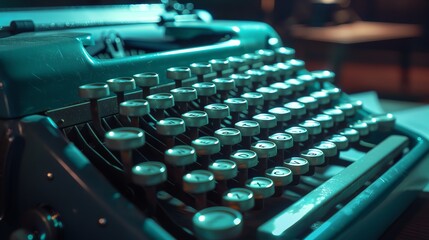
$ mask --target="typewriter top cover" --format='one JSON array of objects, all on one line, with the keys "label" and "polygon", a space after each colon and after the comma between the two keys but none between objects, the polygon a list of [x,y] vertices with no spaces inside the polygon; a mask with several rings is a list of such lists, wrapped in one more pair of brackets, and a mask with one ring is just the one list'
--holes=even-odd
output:
[{"label": "typewriter top cover", "polygon": [[23,3],[28,8],[0,4],[0,239],[23,239],[354,239],[388,237],[389,227],[416,198],[424,183],[412,177],[428,147],[426,140],[397,123],[393,114],[374,114],[366,110],[364,102],[354,100],[334,85],[335,73],[328,70],[308,70],[304,61],[295,58],[295,49],[282,45],[282,40],[272,27],[262,22],[214,20],[208,11],[194,9],[193,5],[164,0],[158,4],[97,5],[47,6]]}]

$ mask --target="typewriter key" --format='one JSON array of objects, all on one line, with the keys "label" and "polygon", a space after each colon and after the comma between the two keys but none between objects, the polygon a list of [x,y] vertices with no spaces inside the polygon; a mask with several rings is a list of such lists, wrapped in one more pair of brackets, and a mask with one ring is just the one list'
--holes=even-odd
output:
[{"label": "typewriter key", "polygon": [[251,144],[251,150],[257,153],[259,161],[258,168],[259,168],[259,172],[263,174],[267,168],[269,158],[273,157],[277,155],[277,147],[275,143],[271,141],[265,140],[260,140]]},{"label": "typewriter key", "polygon": [[291,135],[293,139],[294,143],[293,150],[294,153],[298,153],[301,152],[301,148],[300,143],[303,143],[308,140],[308,130],[302,127],[291,127],[287,129],[284,132]]},{"label": "typewriter key", "polygon": [[136,87],[135,80],[131,77],[119,77],[121,78],[116,78],[107,80],[107,83],[111,91],[115,93],[117,96],[117,100],[118,110],[119,108],[120,103],[125,101],[125,94],[124,96],[125,91],[130,91],[135,89]]},{"label": "typewriter key", "polygon": [[260,132],[260,126],[258,122],[256,121],[248,120],[244,120],[235,123],[234,127],[240,131],[242,136],[242,141],[245,148],[250,148],[252,137],[253,137],[257,136]]},{"label": "typewriter key", "polygon": [[235,89],[235,83],[234,79],[230,78],[216,78],[211,81],[216,85],[216,88],[219,93],[220,93],[222,101],[228,98],[228,94],[231,90]]},{"label": "typewriter key", "polygon": [[300,155],[301,157],[306,159],[308,162],[310,166],[310,167],[319,166],[325,163],[325,157],[324,152],[318,149],[309,149],[301,152]]},{"label": "typewriter key", "polygon": [[306,174],[309,170],[309,163],[305,158],[299,157],[293,157],[285,160],[284,159],[283,166],[291,170],[293,174],[293,180],[291,184],[294,185],[298,184],[299,182],[300,176]]},{"label": "typewriter key", "polygon": [[196,151],[196,152],[199,157],[199,161],[198,162],[202,165],[203,169],[208,167],[210,162],[211,162],[211,156],[215,154],[220,152],[221,146],[220,147],[220,142],[217,138],[209,136],[204,136],[199,138],[192,141],[192,145]]},{"label": "typewriter key", "polygon": [[292,48],[284,47],[280,47],[275,50],[277,58],[277,61],[281,62],[285,62],[286,61],[294,58],[295,56],[295,50]]},{"label": "typewriter key", "polygon": [[298,97],[299,94],[305,90],[305,82],[301,81],[303,80],[294,79],[296,78],[292,78],[284,81],[284,83],[291,85],[293,89],[294,93],[294,97]]},{"label": "typewriter key", "polygon": [[311,96],[304,96],[297,99],[297,102],[299,102],[304,104],[308,113],[312,116],[317,110],[319,106],[317,99]]},{"label": "typewriter key", "polygon": [[339,150],[346,150],[349,146],[349,141],[347,137],[343,135],[337,134],[333,134],[335,135],[330,136],[325,139],[326,141],[333,142],[336,146],[338,151]]},{"label": "typewriter key", "polygon": [[231,113],[230,113],[232,118],[232,122],[236,122],[240,121],[240,113],[241,113],[247,110],[248,108],[247,100],[243,98],[229,98],[224,101],[224,102],[229,108]]},{"label": "typewriter key", "polygon": [[241,134],[239,130],[234,128],[222,128],[220,129],[219,129],[214,132],[214,136],[219,139],[219,140],[222,146],[223,144],[223,150],[222,152],[226,155],[224,156],[228,156],[230,155],[232,150],[232,146],[241,142],[242,138]]},{"label": "typewriter key", "polygon": [[333,162],[337,161],[336,156],[337,158],[338,150],[338,149],[335,143],[328,141],[323,141],[316,143],[313,147],[320,150],[324,153],[325,157],[325,164],[321,165],[324,166],[332,162]]},{"label": "typewriter key", "polygon": [[277,124],[278,130],[282,131],[287,124],[286,124],[292,117],[291,111],[287,108],[283,107],[276,107],[268,110],[269,115],[270,114],[273,114],[276,118],[277,120]]},{"label": "typewriter key", "polygon": [[208,82],[204,82],[200,83],[196,83],[191,86],[196,89],[198,97],[199,97],[200,101],[200,106],[202,107],[208,104],[209,102],[208,97],[213,95],[216,94],[216,86],[214,83]]},{"label": "typewriter key", "polygon": [[347,137],[348,141],[352,144],[358,142],[360,138],[359,132],[355,129],[351,128],[346,128],[339,130],[339,134],[344,136]]},{"label": "typewriter key", "polygon": [[229,67],[229,61],[226,59],[213,59],[208,62],[211,64],[212,68],[216,73],[216,77],[219,78],[221,78],[223,76],[222,71],[228,69]]},{"label": "typewriter key", "polygon": [[259,161],[256,152],[246,149],[242,149],[234,152],[230,155],[230,159],[236,163],[239,170],[238,179],[240,185],[244,185],[248,178],[248,169],[257,166]]},{"label": "typewriter key", "polygon": [[285,63],[292,66],[294,76],[298,76],[301,71],[305,71],[305,62],[303,60],[295,59],[289,59],[291,60],[287,60]]},{"label": "typewriter key", "polygon": [[212,67],[210,63],[192,63],[190,66],[191,72],[197,76],[197,81],[200,82],[204,82],[204,75],[209,73],[212,72]]},{"label": "typewriter key", "polygon": [[172,148],[175,144],[175,136],[176,136],[185,132],[185,124],[183,119],[179,118],[166,118],[162,120],[161,120],[156,123],[156,127],[157,133],[163,136],[165,136],[166,144],[167,148]]},{"label": "typewriter key", "polygon": [[361,121],[367,124],[368,126],[368,130],[371,132],[377,131],[378,129],[378,123],[376,119],[377,118],[368,117],[361,120]]},{"label": "typewriter key", "polygon": [[273,101],[278,99],[279,97],[279,93],[277,89],[270,87],[261,87],[255,90],[257,92],[263,95],[263,99],[264,103],[263,109],[267,111],[268,110],[270,105],[270,101]]},{"label": "typewriter key", "polygon": [[246,65],[247,64],[249,68],[250,69],[251,69],[254,67],[252,66],[261,62],[261,56],[256,54],[255,54],[248,53],[244,54],[240,57],[244,59]]},{"label": "typewriter key", "polygon": [[229,76],[229,77],[235,81],[235,85],[237,88],[237,94],[239,95],[243,94],[245,86],[246,87],[251,87],[252,85],[251,76],[246,74],[233,74]]},{"label": "typewriter key", "polygon": [[303,82],[306,89],[307,88],[312,87],[316,81],[316,80],[313,75],[309,74],[304,74],[302,75],[298,75],[296,79]]},{"label": "typewriter key", "polygon": [[246,188],[250,190],[254,193],[255,203],[255,208],[258,209],[262,209],[264,205],[264,199],[268,198],[274,195],[275,191],[275,188],[274,183],[270,178],[262,177],[255,177],[246,181],[245,186]]},{"label": "typewriter key", "polygon": [[182,179],[183,183],[183,190],[188,193],[193,195],[195,199],[195,209],[202,209],[206,207],[206,193],[214,189],[215,187],[215,182],[214,175],[210,171],[204,170],[194,170],[189,173],[185,174]]},{"label": "typewriter key", "polygon": [[216,187],[216,191],[221,194],[223,194],[227,189],[227,180],[229,180],[237,176],[237,165],[233,161],[226,159],[219,159],[214,162],[210,164],[208,168],[213,174],[217,182]]},{"label": "typewriter key", "polygon": [[123,102],[120,104],[119,113],[124,116],[130,117],[131,121],[131,125],[134,127],[139,127],[139,117],[146,115],[150,112],[149,105],[149,104],[146,100],[140,99],[132,99],[134,100],[130,100]]},{"label": "typewriter key", "polygon": [[126,177],[129,180],[131,180],[131,175],[133,163],[132,156],[132,150],[140,147],[145,144],[145,136],[144,131],[138,128],[126,127],[114,129],[105,134],[105,144],[109,149],[114,150],[120,151],[121,156],[121,160],[123,164]]},{"label": "typewriter key", "polygon": [[166,93],[160,93],[156,94],[150,95],[146,98],[149,103],[150,108],[154,109],[155,111],[154,113],[156,118],[159,119],[165,118],[165,115],[164,110],[173,107],[175,104],[174,99],[172,94]]},{"label": "typewriter key", "polygon": [[277,81],[280,76],[280,69],[272,65],[265,65],[261,67],[260,70],[264,71],[266,74],[266,78],[267,84],[271,84],[277,82]]},{"label": "typewriter key", "polygon": [[273,114],[266,113],[262,113],[254,116],[251,118],[255,121],[258,122],[261,130],[260,137],[260,139],[267,139],[269,134],[269,130],[276,127],[277,125],[277,120],[275,115]]},{"label": "typewriter key", "polygon": [[264,71],[255,69],[250,69],[246,71],[245,70],[245,74],[249,75],[252,83],[252,86],[254,89],[260,87],[258,86],[263,85],[266,79],[266,74]]},{"label": "typewriter key", "polygon": [[395,123],[396,119],[394,115],[390,113],[385,113],[387,114],[379,114],[371,115],[372,118],[375,119],[376,122],[378,126],[378,130],[381,132],[388,132],[392,130],[395,125]]},{"label": "typewriter key", "polygon": [[333,127],[334,126],[334,122],[332,117],[328,115],[324,114],[318,114],[311,119],[318,122],[319,122],[323,130],[322,133],[323,133],[322,136],[324,135],[324,131],[325,131]]},{"label": "typewriter key", "polygon": [[312,120],[305,120],[299,124],[299,127],[302,127],[306,129],[308,133],[309,137],[309,141],[310,140],[308,144],[311,145],[313,144],[314,140],[316,140],[319,135],[321,134],[322,130],[321,124],[319,122]]},{"label": "typewriter key", "polygon": [[245,212],[252,209],[254,207],[255,203],[254,195],[252,191],[248,189],[244,188],[233,188],[231,189],[230,189],[224,193],[222,201],[223,205],[239,211],[241,212]]},{"label": "typewriter key", "polygon": [[320,89],[323,89],[324,87],[324,83],[327,82],[334,82],[335,77],[335,73],[331,71],[325,70],[316,70],[311,72],[311,74],[316,78],[320,85]]},{"label": "typewriter key", "polygon": [[298,123],[299,121],[306,113],[307,112],[306,107],[303,103],[299,102],[289,102],[283,105],[283,106],[291,111],[291,114],[293,118],[294,122]]},{"label": "typewriter key", "polygon": [[188,111],[189,105],[190,102],[196,100],[197,98],[197,92],[195,88],[189,87],[179,87],[181,88],[177,88],[170,90],[170,92],[173,96],[175,102],[179,112],[184,112]]},{"label": "typewriter key", "polygon": [[369,127],[367,123],[359,120],[349,125],[349,127],[354,129],[358,131],[360,136],[363,137],[367,136],[369,133]]},{"label": "typewriter key", "polygon": [[230,110],[227,104],[213,103],[215,104],[210,104],[205,106],[204,109],[212,123],[213,128],[216,129],[220,128],[221,126],[221,122],[222,120],[230,115]]},{"label": "typewriter key", "polygon": [[338,109],[339,109],[343,111],[345,116],[349,118],[354,116],[356,111],[354,107],[351,103],[340,103],[333,108]]},{"label": "typewriter key", "polygon": [[105,83],[93,83],[89,84],[83,85],[79,87],[79,95],[81,98],[85,98],[90,100],[90,109],[92,121],[96,132],[99,137],[103,137],[104,131],[101,124],[101,119],[99,115],[99,112],[98,99],[106,97],[110,95],[109,86]]},{"label": "typewriter key", "polygon": [[315,98],[318,102],[320,109],[325,109],[328,105],[330,103],[330,99],[328,94],[325,92],[320,91],[316,91],[311,93],[310,92],[310,96]]},{"label": "typewriter key", "polygon": [[233,72],[236,73],[238,73],[240,68],[241,67],[245,65],[245,60],[243,58],[236,56],[230,56],[232,57],[228,57],[229,65],[233,68]]},{"label": "typewriter key", "polygon": [[279,93],[280,103],[285,101],[292,96],[293,92],[293,87],[290,85],[283,82],[274,82],[276,83],[272,83],[269,87],[276,89],[277,89],[278,93]]},{"label": "typewriter key", "polygon": [[277,161],[279,162],[284,160],[285,150],[293,147],[293,139],[291,135],[286,133],[277,133],[270,135],[268,138],[268,140],[273,142],[275,143],[277,147],[277,151],[276,160]]},{"label": "typewriter key", "polygon": [[190,146],[186,145],[177,145],[165,151],[164,155],[164,159],[168,167],[168,172],[172,179],[175,184],[181,185],[182,179],[184,172],[184,167],[193,163],[196,162],[196,152],[194,148]]},{"label": "typewriter key", "polygon": [[291,170],[290,169],[285,167],[278,166],[276,167],[265,170],[265,176],[273,181],[275,188],[275,195],[280,197],[283,193],[284,186],[288,185],[288,184],[292,183],[293,179],[293,175]]},{"label": "typewriter key", "polygon": [[210,207],[202,210],[196,213],[192,219],[193,223],[194,233],[197,239],[214,240],[235,239],[241,234],[243,226],[243,219],[241,213],[231,208],[227,207],[221,207]]},{"label": "typewriter key", "polygon": [[158,86],[159,84],[159,77],[157,73],[151,72],[144,72],[146,73],[141,73],[133,75],[133,77],[135,81],[137,86],[139,86],[142,90],[142,97],[145,98],[150,95],[150,88],[153,87]]},{"label": "typewriter key", "polygon": [[343,111],[339,109],[331,108],[332,109],[327,109],[323,111],[323,115],[324,114],[331,116],[334,122],[334,127],[338,128],[341,124],[341,123],[345,121],[345,115]]},{"label": "typewriter key", "polygon": [[262,94],[257,92],[249,92],[241,95],[242,98],[246,99],[249,107],[248,108],[248,115],[252,116],[253,115],[256,113],[257,106],[259,106],[263,105],[264,101],[264,98]]},{"label": "typewriter key", "polygon": [[291,76],[293,72],[293,68],[289,65],[282,62],[279,62],[272,65],[279,69],[280,82],[285,80]]},{"label": "typewriter key", "polygon": [[181,117],[184,120],[186,127],[190,128],[190,133],[189,135],[190,139],[194,139],[198,138],[199,134],[199,128],[208,124],[208,116],[206,112],[197,110],[193,110],[182,114]]},{"label": "typewriter key", "polygon": [[271,64],[275,62],[276,58],[275,52],[273,50],[267,49],[260,49],[254,52],[260,56],[264,64]]},{"label": "typewriter key", "polygon": [[176,88],[182,87],[182,81],[191,77],[191,72],[190,68],[186,67],[172,67],[167,69],[166,75],[168,79],[171,79],[175,81],[175,84]]},{"label": "typewriter key", "polygon": [[331,101],[335,101],[339,99],[341,95],[341,90],[338,88],[325,88],[320,91],[325,92],[328,94],[328,95]]}]

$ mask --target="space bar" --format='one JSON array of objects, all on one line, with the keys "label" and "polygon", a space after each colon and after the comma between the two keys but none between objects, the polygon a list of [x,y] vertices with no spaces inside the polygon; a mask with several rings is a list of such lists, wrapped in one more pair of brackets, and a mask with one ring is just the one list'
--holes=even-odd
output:
[{"label": "space bar", "polygon": [[370,179],[376,175],[381,169],[385,165],[403,152],[408,145],[408,138],[403,136],[396,135],[392,135],[373,148],[363,157],[349,166],[289,207],[262,225],[258,229],[258,239],[292,239],[297,237],[297,235],[308,229],[308,227],[319,219],[331,209],[346,198],[352,195]]}]

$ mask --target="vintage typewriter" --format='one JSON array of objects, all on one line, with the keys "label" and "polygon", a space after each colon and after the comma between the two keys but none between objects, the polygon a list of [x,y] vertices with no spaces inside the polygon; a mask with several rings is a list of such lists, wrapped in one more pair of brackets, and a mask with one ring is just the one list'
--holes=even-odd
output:
[{"label": "vintage typewriter", "polygon": [[396,123],[393,114],[373,114],[365,110],[365,103],[351,99],[332,83],[336,74],[327,70],[308,71],[304,62],[295,58],[293,49],[281,45],[282,41],[273,29],[264,23],[214,20],[208,12],[193,9],[192,5],[165,1],[161,4],[117,5],[108,6],[40,8],[26,10],[8,9],[1,12],[0,65],[0,172],[1,214],[0,229],[3,239],[177,239],[346,239],[379,237],[416,197],[416,193],[398,194],[397,188],[427,151],[427,143],[421,137]]}]

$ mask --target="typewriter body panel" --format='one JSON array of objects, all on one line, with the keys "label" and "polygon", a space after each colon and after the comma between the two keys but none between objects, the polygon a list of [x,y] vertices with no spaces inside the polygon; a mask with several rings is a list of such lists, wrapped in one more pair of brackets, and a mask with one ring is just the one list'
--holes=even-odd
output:
[{"label": "typewriter body panel", "polygon": [[[428,151],[426,140],[396,124],[392,124],[390,115],[375,116],[365,110],[365,103],[354,102],[336,88],[330,82],[318,79],[304,67],[297,67],[290,63],[287,78],[278,73],[262,83],[213,95],[208,103],[221,103],[226,100],[271,84],[310,75],[313,80],[302,90],[296,90],[289,96],[256,106],[253,116],[248,109],[239,114],[240,120],[246,120],[297,99],[325,89],[332,101],[324,107],[304,114],[302,118],[294,115],[276,130],[267,130],[266,136],[257,134],[248,138],[253,142],[265,140],[271,135],[299,125],[302,121],[314,118],[318,113],[342,104],[350,104],[355,112],[337,124],[345,127],[359,120],[378,119],[379,129],[361,136],[360,141],[351,140],[348,146],[331,156],[331,165],[316,163],[310,166],[316,172],[309,176],[294,177],[292,184],[276,188],[274,195],[257,199],[254,207],[241,211],[240,222],[226,223],[230,229],[209,229],[204,234],[194,217],[205,208],[227,205],[218,199],[222,197],[220,187],[208,192],[205,201],[198,195],[183,191],[181,183],[174,175],[175,170],[183,174],[199,169],[205,169],[202,155],[196,156],[198,162],[181,169],[166,162],[166,151],[177,145],[191,145],[191,128],[178,135],[175,144],[170,146],[169,138],[159,133],[158,123],[167,117],[180,117],[186,110],[199,110],[204,107],[200,97],[185,107],[179,104],[161,112],[151,109],[150,117],[140,117],[140,124],[146,137],[146,145],[132,150],[134,163],[161,162],[167,165],[169,179],[154,190],[129,181],[123,157],[117,149],[111,151],[106,137],[98,133],[88,101],[79,97],[79,86],[147,72],[159,73],[159,84],[150,88],[150,94],[169,93],[177,87],[177,81],[168,78],[166,69],[251,53],[261,49],[278,54],[272,60],[262,60],[263,52],[255,62],[221,70],[221,77],[231,79],[232,74],[241,74],[250,69],[261,69],[265,66],[290,61],[291,55],[284,59],[275,51],[281,47],[281,39],[270,26],[257,22],[249,22],[188,19],[175,13],[166,12],[162,6],[141,6],[138,17],[121,14],[105,27],[105,16],[91,28],[87,26],[19,33],[0,38],[0,120],[0,194],[1,226],[2,236],[30,236],[48,239],[166,239],[219,238],[228,237],[242,239],[348,238],[377,237],[393,222],[417,195],[419,191],[403,193],[414,169],[422,164],[419,159]],[[118,95],[112,94],[97,100],[103,133],[132,125],[132,121],[119,115]],[[112,32],[121,38],[127,51],[142,50],[139,54],[115,57],[112,51],[106,60],[106,35]],[[228,116],[217,125],[211,121],[199,131],[199,136],[213,136],[217,126],[223,128],[234,128],[234,116]],[[311,148],[316,142],[294,140],[295,148],[286,149],[284,158],[301,157],[300,152]],[[224,141],[220,152],[213,154],[213,159],[232,159],[229,154],[237,150],[250,148],[244,142],[235,144],[228,150]],[[259,153],[259,166],[249,167],[248,179],[266,175],[258,173],[264,155]],[[141,99],[143,92],[137,88],[125,92],[125,100]],[[201,80],[193,73],[181,82],[181,86],[190,87]],[[46,16],[35,10],[34,19],[37,27],[43,28]],[[114,14],[129,11],[112,7],[113,10],[93,8],[95,13]],[[245,186],[238,176],[227,182],[228,189]],[[326,136],[310,136],[311,141],[324,140],[340,130],[324,130]],[[202,75],[206,83],[220,76],[213,71]],[[265,168],[284,165],[275,163],[274,156],[269,156]],[[377,223],[379,227],[363,232],[366,222]],[[89,10],[81,9],[82,16],[93,16]],[[79,13],[78,9],[69,17],[74,20]],[[418,189],[424,187],[422,183],[413,186]],[[56,15],[68,9],[53,11]],[[221,225],[214,217],[213,225]],[[354,137],[343,133],[347,140]],[[240,213],[237,209],[230,214]],[[231,221],[228,214],[225,221]]]}]

